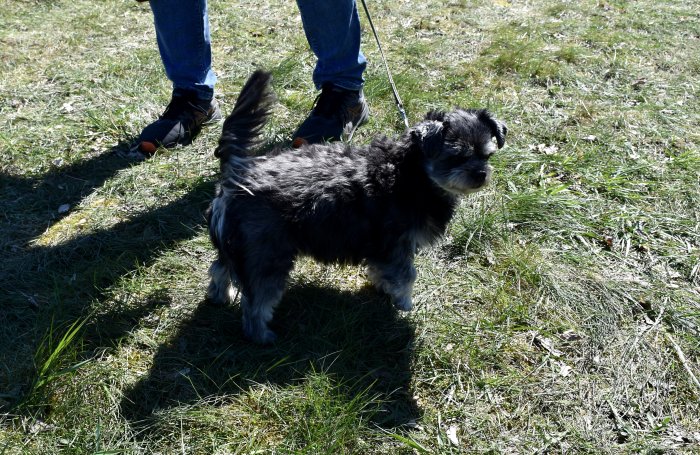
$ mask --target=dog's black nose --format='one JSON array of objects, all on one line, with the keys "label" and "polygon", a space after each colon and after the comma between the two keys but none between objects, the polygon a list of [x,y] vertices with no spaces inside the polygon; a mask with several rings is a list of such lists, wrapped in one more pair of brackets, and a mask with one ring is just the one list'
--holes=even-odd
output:
[{"label": "dog's black nose", "polygon": [[487,171],[483,170],[478,170],[480,171],[475,171],[472,175],[472,179],[474,183],[474,186],[478,188],[479,187],[483,186],[486,180],[487,176]]}]

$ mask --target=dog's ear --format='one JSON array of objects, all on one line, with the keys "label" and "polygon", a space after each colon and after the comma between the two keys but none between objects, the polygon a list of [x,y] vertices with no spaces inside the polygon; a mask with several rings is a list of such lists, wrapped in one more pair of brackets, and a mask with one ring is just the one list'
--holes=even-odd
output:
[{"label": "dog's ear", "polygon": [[505,123],[501,121],[496,119],[486,110],[479,111],[478,119],[488,125],[492,133],[492,137],[496,138],[497,145],[500,150],[504,146],[507,133],[507,127]]},{"label": "dog's ear", "polygon": [[426,156],[433,156],[437,154],[441,151],[444,139],[445,126],[443,122],[435,120],[422,122],[410,130],[412,140],[422,149]]}]

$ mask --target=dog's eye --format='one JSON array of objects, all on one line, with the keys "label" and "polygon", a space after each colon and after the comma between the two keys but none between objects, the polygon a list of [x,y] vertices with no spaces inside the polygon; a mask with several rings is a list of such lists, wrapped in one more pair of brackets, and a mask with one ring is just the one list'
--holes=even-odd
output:
[{"label": "dog's eye", "polygon": [[453,143],[455,144],[450,144],[445,147],[445,149],[450,155],[461,156],[466,157],[473,154],[474,150],[472,144],[464,143]]}]

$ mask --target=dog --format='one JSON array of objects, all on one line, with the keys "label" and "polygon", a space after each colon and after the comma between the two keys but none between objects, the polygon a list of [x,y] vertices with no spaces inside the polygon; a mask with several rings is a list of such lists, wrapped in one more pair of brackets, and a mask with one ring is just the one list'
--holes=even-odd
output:
[{"label": "dog", "polygon": [[209,269],[208,299],[215,304],[225,304],[231,299],[233,284],[240,290],[244,335],[257,344],[272,344],[277,337],[268,325],[281,298],[296,256],[306,255],[324,263],[366,264],[371,281],[378,290],[388,295],[396,309],[407,311],[412,308],[412,287],[417,275],[413,262],[417,249],[431,244],[442,236],[455,211],[460,196],[480,190],[491,180],[492,168],[487,162],[493,153],[504,146],[507,126],[485,110],[459,109],[449,112],[432,111],[419,123],[397,138],[378,137],[367,146],[352,146],[342,143],[316,144],[255,156],[252,152],[261,142],[261,132],[274,104],[269,73],[258,69],[246,82],[229,117],[225,121],[215,156],[220,159],[221,180],[207,214],[210,237],[219,255]]}]

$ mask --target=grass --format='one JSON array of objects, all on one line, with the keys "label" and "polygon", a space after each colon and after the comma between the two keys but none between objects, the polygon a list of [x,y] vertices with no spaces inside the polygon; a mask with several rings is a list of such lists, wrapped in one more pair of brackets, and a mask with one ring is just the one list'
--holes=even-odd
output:
[{"label": "grass", "polygon": [[[299,260],[274,324],[281,341],[273,348],[256,347],[242,340],[239,307],[212,308],[203,303],[212,252],[202,215],[213,194],[218,165],[212,157],[219,127],[207,129],[194,144],[135,163],[118,155],[168,101],[170,88],[160,66],[149,7],[132,2],[10,0],[0,13],[0,364],[0,453],[645,453],[695,453],[700,443],[700,391],[692,378],[700,376],[700,118],[697,81],[700,16],[691,1],[515,2],[504,1],[384,2],[370,6],[411,122],[429,110],[457,105],[487,107],[509,124],[508,146],[495,156],[496,178],[492,187],[463,201],[444,241],[419,255],[414,312],[399,315],[368,287],[363,270]],[[314,59],[308,50],[295,5],[276,1],[214,2],[210,3],[218,99],[228,112],[244,80],[258,65],[272,70],[279,102],[266,134],[271,143],[285,140],[307,113],[314,95],[311,79]],[[363,143],[376,134],[396,134],[403,128],[375,46],[367,29],[363,48],[369,59],[366,90],[373,116],[353,140]]]}]

